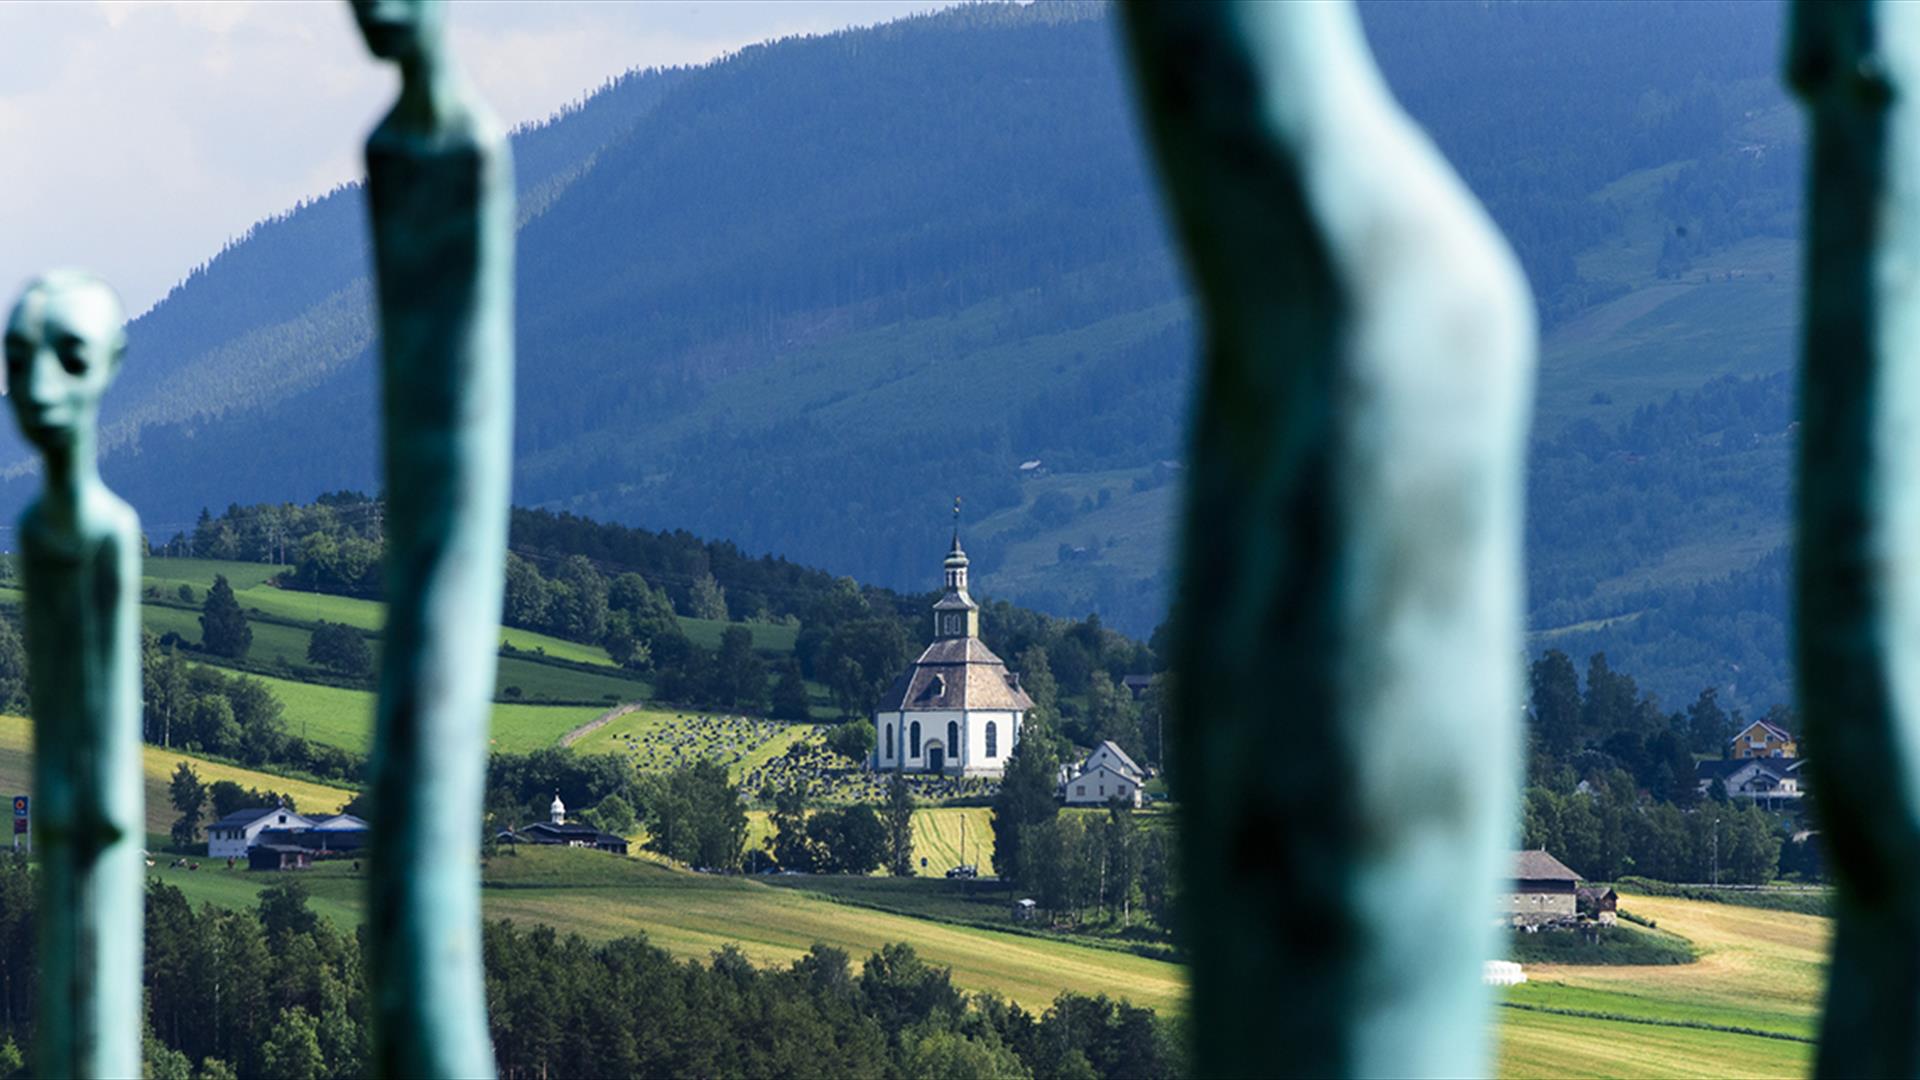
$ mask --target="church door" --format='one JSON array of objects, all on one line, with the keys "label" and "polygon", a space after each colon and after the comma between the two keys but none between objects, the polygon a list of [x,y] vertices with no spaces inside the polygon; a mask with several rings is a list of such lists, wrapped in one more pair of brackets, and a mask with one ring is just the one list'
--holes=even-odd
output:
[{"label": "church door", "polygon": [[939,772],[944,769],[945,761],[945,755],[944,748],[940,745],[935,743],[928,746],[928,772]]}]

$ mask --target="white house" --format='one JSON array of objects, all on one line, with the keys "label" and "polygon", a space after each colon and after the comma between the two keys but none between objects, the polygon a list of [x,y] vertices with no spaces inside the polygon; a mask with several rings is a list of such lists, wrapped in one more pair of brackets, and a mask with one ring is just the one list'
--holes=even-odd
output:
[{"label": "white house", "polygon": [[1722,785],[1728,797],[1748,799],[1772,807],[1804,798],[1801,770],[1805,759],[1794,757],[1749,757],[1701,761],[1696,766],[1698,790],[1706,795],[1716,783]]},{"label": "white house", "polygon": [[1149,774],[1111,740],[1104,740],[1077,765],[1062,767],[1060,775],[1060,795],[1069,805],[1105,805],[1116,796],[1138,808],[1143,803],[1143,786]]},{"label": "white house", "polygon": [[1003,662],[979,638],[979,609],[968,593],[968,559],[956,535],[944,562],[946,593],[933,605],[935,640],[883,696],[875,714],[876,740],[871,765],[878,770],[924,772],[971,776],[1002,776],[1032,702]]},{"label": "white house", "polygon": [[267,830],[305,830],[314,827],[311,820],[283,807],[258,807],[236,811],[212,823],[207,829],[209,858],[245,858],[261,833]]}]

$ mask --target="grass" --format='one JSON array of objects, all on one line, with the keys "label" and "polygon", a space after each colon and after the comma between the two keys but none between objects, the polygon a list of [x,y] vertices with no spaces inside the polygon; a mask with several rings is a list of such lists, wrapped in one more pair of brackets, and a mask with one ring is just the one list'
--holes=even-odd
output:
[{"label": "grass", "polygon": [[[1178,965],[1121,952],[942,923],[837,903],[830,899],[745,878],[701,875],[597,852],[562,849],[521,849],[519,853],[491,858],[485,872],[484,910],[488,918],[548,924],[598,941],[643,932],[652,943],[683,957],[705,961],[724,944],[734,943],[759,964],[788,964],[817,942],[844,949],[859,963],[887,942],[909,941],[927,961],[952,968],[955,984],[971,991],[991,991],[1041,1011],[1063,990],[1123,997],[1170,1015],[1184,1008],[1185,974]],[[251,906],[259,889],[277,880],[276,875],[218,868],[191,872],[155,867],[154,876],[180,887],[192,903],[209,902],[235,908]],[[359,923],[363,882],[349,868],[334,862],[303,874],[315,897],[315,908],[347,929]]]},{"label": "grass", "polygon": [[[978,865],[981,875],[991,875],[993,843],[990,807],[921,807],[914,811],[912,821],[916,877],[910,878],[827,878],[807,879],[824,882],[851,882],[874,883],[873,888],[885,890],[877,883],[894,882],[913,889],[931,879],[939,879],[942,885],[947,870],[961,863],[959,844],[961,819],[966,821],[965,838],[969,860]],[[769,810],[749,810],[746,846],[750,849],[765,850],[773,835]],[[994,900],[995,912],[1004,914],[1002,902]],[[982,918],[977,911],[966,918]]]},{"label": "grass", "polygon": [[679,616],[678,620],[689,641],[704,648],[717,649],[724,631],[730,627],[744,626],[751,632],[754,647],[757,652],[779,655],[791,654],[797,638],[798,627],[771,623],[735,623],[726,621]]},{"label": "grass", "polygon": [[254,588],[285,571],[287,567],[267,564],[204,559],[149,557],[143,561],[142,574],[143,586],[156,586],[166,597],[175,598],[180,585],[187,584],[194,590],[196,602],[204,600],[206,591],[212,587],[216,576],[225,576],[232,588],[238,592]]},{"label": "grass", "polygon": [[650,687],[637,679],[579,671],[515,656],[504,656],[499,659],[495,695],[511,698],[506,692],[509,687],[517,687],[523,700],[621,703],[637,701],[650,697]]},{"label": "grass", "polygon": [[[362,754],[370,747],[375,696],[369,691],[331,687],[268,676],[257,676],[285,706],[288,734]],[[506,703],[494,704],[490,735],[494,751],[521,753],[558,743],[560,736],[605,711],[597,706],[560,706]]]},{"label": "grass", "polygon": [[[1793,1040],[1813,1037],[1821,999],[1830,926],[1826,918],[1693,900],[1625,895],[1621,907],[1687,939],[1700,954],[1696,963],[1660,966],[1528,965],[1528,982],[1504,992],[1504,1000],[1516,1005],[1634,1018],[1641,1023],[1513,1009],[1500,1010],[1500,1070],[1504,1075],[1713,1076],[1800,1076],[1809,1073],[1811,1046]],[[1770,1038],[1670,1025],[1678,1023],[1764,1031],[1788,1038]]]},{"label": "grass", "polygon": [[1507,943],[1506,957],[1524,964],[1631,965],[1683,964],[1694,962],[1696,955],[1685,938],[1657,929],[1641,929],[1623,921],[1617,926],[1600,930],[1596,940],[1589,942],[1583,934],[1571,931],[1512,932]]},{"label": "grass", "polygon": [[[301,810],[334,811],[352,799],[352,791],[273,775],[149,746],[143,748],[143,773],[145,781],[145,831],[166,835],[177,816],[170,806],[167,783],[182,760],[189,763],[205,784],[227,779],[245,787],[275,791],[291,796]],[[30,721],[16,716],[0,716],[0,787],[6,795],[32,793],[32,734]]]}]

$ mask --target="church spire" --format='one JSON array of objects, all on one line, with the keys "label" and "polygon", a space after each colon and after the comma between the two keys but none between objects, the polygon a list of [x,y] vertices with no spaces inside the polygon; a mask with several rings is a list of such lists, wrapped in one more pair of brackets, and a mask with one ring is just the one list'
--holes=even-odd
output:
[{"label": "church spire", "polygon": [[978,637],[978,606],[969,595],[968,573],[969,559],[962,546],[958,532],[958,518],[960,510],[960,500],[957,496],[954,503],[955,522],[950,550],[943,561],[945,593],[934,605],[936,638]]}]

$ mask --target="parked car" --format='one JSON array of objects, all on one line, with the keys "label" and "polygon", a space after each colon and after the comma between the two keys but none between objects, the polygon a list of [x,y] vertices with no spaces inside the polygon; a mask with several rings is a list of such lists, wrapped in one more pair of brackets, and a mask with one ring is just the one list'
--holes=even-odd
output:
[{"label": "parked car", "polygon": [[947,871],[945,875],[948,879],[976,879],[979,875],[977,866],[969,864],[955,865]]}]

